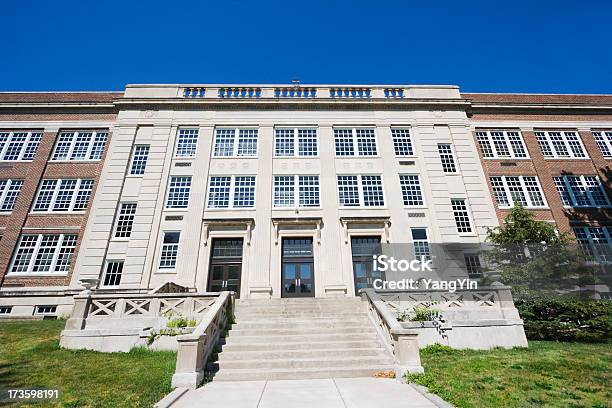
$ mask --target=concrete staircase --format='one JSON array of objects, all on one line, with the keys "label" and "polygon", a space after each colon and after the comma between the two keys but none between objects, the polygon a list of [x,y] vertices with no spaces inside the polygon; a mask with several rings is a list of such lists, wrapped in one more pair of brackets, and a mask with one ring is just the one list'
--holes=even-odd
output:
[{"label": "concrete staircase", "polygon": [[227,337],[221,340],[222,349],[213,365],[214,381],[268,380],[285,379],[303,379],[371,376],[376,372],[393,370],[393,359],[379,341],[374,327],[367,316],[366,305],[358,298],[308,298],[296,299],[238,300],[235,311],[236,323],[232,327]]}]

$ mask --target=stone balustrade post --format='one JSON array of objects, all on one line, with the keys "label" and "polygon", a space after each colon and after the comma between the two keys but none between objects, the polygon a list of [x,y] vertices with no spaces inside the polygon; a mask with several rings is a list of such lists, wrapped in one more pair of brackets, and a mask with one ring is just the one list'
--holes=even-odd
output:
[{"label": "stone balustrade post", "polygon": [[177,337],[178,347],[177,354],[176,371],[172,378],[172,387],[183,387],[191,389],[195,389],[203,380],[206,361],[204,361],[204,355],[208,338],[205,334],[200,335],[183,335]]},{"label": "stone balustrade post", "polygon": [[89,311],[91,303],[91,292],[86,294],[81,294],[74,296],[74,306],[70,317],[66,323],[65,330],[82,330],[85,328],[85,324]]},{"label": "stone balustrade post", "polygon": [[393,345],[396,362],[395,369],[396,378],[401,379],[407,372],[412,373],[423,373],[424,370],[421,364],[418,340],[418,333],[405,329],[391,329],[391,335],[393,339]]}]

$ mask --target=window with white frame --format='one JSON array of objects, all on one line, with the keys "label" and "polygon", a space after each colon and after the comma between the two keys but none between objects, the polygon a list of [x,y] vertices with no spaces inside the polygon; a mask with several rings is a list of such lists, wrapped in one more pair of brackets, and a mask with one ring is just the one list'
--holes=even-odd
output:
[{"label": "window with white frame", "polygon": [[393,128],[391,129],[394,147],[395,155],[400,157],[413,156],[414,154],[413,146],[411,138],[410,129],[406,128]]},{"label": "window with white frame", "polygon": [[133,152],[131,165],[130,168],[130,175],[143,175],[145,171],[148,159],[150,149],[150,145],[136,145]]},{"label": "window with white frame", "polygon": [[597,144],[602,155],[606,158],[612,158],[612,130],[605,130],[603,131],[592,131],[592,133],[596,143]]},{"label": "window with white frame", "polygon": [[257,156],[258,129],[246,128],[231,128],[216,128],[213,155],[215,157],[253,157]]},{"label": "window with white frame", "polygon": [[256,176],[211,176],[209,180],[207,208],[211,209],[218,208],[252,208],[255,204],[255,194]]},{"label": "window with white frame", "polygon": [[136,203],[121,203],[120,205],[115,228],[115,238],[130,238],[133,226],[137,205]]},{"label": "window with white frame", "polygon": [[161,250],[160,253],[159,269],[175,269],[178,253],[179,244],[180,236],[180,232],[173,231],[175,232],[164,232]]},{"label": "window with white frame", "polygon": [[536,140],[542,153],[545,158],[587,158],[584,147],[576,131],[535,131]]},{"label": "window with white frame", "polygon": [[415,258],[419,260],[425,259],[426,260],[431,260],[431,250],[426,228],[412,228],[411,231],[414,250],[415,254]]},{"label": "window with white frame", "polygon": [[553,181],[564,205],[570,207],[601,207],[610,206],[610,202],[606,194],[602,184],[598,176],[582,175],[568,175],[564,176],[554,176]]},{"label": "window with white frame", "polygon": [[177,141],[176,146],[175,157],[186,158],[192,158],[196,156],[197,145],[198,141],[199,129],[189,128],[191,129],[178,129]]},{"label": "window with white frame", "polygon": [[477,278],[482,277],[483,273],[483,269],[480,258],[478,254],[471,254],[467,253],[463,255],[469,279],[470,278]]},{"label": "window with white frame", "polygon": [[402,194],[404,206],[414,206],[418,207],[424,205],[424,201],[420,183],[419,176],[417,175],[399,175],[400,183]]},{"label": "window with white frame", "polygon": [[336,156],[374,156],[378,155],[375,133],[373,128],[334,128],[334,139]]},{"label": "window with white frame", "polygon": [[55,305],[37,305],[36,307],[35,305],[34,315],[55,315],[55,314],[57,310],[57,306]]},{"label": "window with white frame", "polygon": [[57,212],[84,211],[87,207],[93,188],[94,180],[78,179],[44,179],[41,183],[35,203],[32,212]]},{"label": "window with white frame", "polygon": [[337,175],[339,203],[340,207],[357,207],[361,206],[368,207],[381,207],[385,205],[382,180],[382,176],[378,175]]},{"label": "window with white frame", "polygon": [[8,132],[0,131],[0,161],[29,161],[33,160],[42,137],[42,132],[22,132],[18,131],[14,132]]},{"label": "window with white frame", "polygon": [[273,201],[274,207],[316,207],[320,206],[320,198],[319,175],[283,175],[274,177],[274,186]]},{"label": "window with white frame", "polygon": [[4,179],[0,181],[0,212],[11,212],[14,208],[17,198],[20,192],[23,185],[23,180]]},{"label": "window with white frame", "polygon": [[597,261],[602,262],[612,262],[612,227],[574,227],[573,230],[577,240],[587,255]]},{"label": "window with white frame", "polygon": [[317,129],[313,128],[275,128],[275,157],[288,157],[317,156],[318,154]]},{"label": "window with white frame", "polygon": [[457,172],[453,151],[451,144],[441,143],[443,144],[438,144],[438,150],[443,170],[444,173],[453,173]]},{"label": "window with white frame", "polygon": [[518,204],[524,207],[531,208],[546,207],[543,194],[538,180],[536,176],[491,176],[490,180],[493,190],[495,198],[499,208],[511,208]]},{"label": "window with white frame", "polygon": [[52,156],[52,161],[87,161],[100,160],[102,156],[108,137],[108,131],[91,131],[61,131]]},{"label": "window with white frame", "polygon": [[510,158],[517,159],[528,158],[527,151],[520,131],[491,130],[489,131],[476,131],[476,137],[483,157],[488,158]]},{"label": "window with white frame", "polygon": [[106,268],[102,282],[102,285],[106,287],[111,286],[119,286],[121,281],[123,268],[125,262],[121,260],[119,261],[107,261]]},{"label": "window with white frame", "polygon": [[72,258],[76,245],[77,235],[61,234],[39,234],[37,235],[21,235],[9,271],[10,274],[60,274],[65,275],[69,270]]},{"label": "window with white frame", "polygon": [[460,234],[465,234],[472,233],[472,229],[469,215],[465,199],[451,199],[451,204],[456,225],[457,229]]},{"label": "window with white frame", "polygon": [[189,176],[172,176],[170,180],[169,188],[166,203],[166,209],[184,209],[188,208],[192,178]]}]

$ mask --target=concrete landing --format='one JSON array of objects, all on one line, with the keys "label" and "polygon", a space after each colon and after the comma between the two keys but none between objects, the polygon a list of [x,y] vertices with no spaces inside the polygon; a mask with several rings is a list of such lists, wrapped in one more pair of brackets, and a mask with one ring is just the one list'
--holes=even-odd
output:
[{"label": "concrete landing", "polygon": [[211,382],[200,388],[187,392],[177,401],[170,406],[174,408],[211,407],[238,408],[348,408],[399,407],[414,408],[436,407],[436,405],[426,398],[411,386],[392,379],[366,378],[337,378],[331,379],[256,381],[241,381]]}]

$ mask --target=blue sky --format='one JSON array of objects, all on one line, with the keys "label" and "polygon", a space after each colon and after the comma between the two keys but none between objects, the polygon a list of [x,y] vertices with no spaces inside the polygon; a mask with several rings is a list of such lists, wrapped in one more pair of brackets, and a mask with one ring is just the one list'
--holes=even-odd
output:
[{"label": "blue sky", "polygon": [[297,77],[304,83],[458,84],[464,92],[501,92],[612,93],[612,1],[515,1],[504,3],[493,1],[328,1],[313,0],[301,2],[277,1],[124,1],[106,0],[55,1],[1,0],[2,38],[0,42],[0,90],[122,90],[126,83],[286,83]]}]

